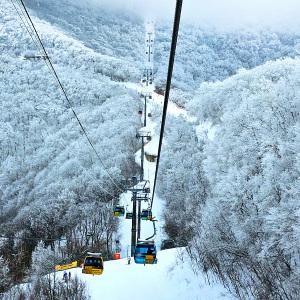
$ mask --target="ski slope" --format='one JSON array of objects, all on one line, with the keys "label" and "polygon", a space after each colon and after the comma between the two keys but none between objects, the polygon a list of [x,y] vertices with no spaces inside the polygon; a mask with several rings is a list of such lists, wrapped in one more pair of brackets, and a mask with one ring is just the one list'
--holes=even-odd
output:
[{"label": "ski slope", "polygon": [[[158,252],[158,264],[154,265],[138,265],[133,262],[128,266],[127,259],[123,259],[115,261],[108,261],[104,263],[104,271],[102,276],[96,276],[81,274],[81,268],[71,269],[72,277],[77,276],[87,284],[88,291],[92,300],[152,300],[216,300],[220,299],[225,300],[233,299],[221,285],[215,283],[210,286],[205,278],[201,275],[195,275],[191,269],[187,255],[184,249],[171,249]],[[63,273],[59,271],[58,278],[62,277]]]},{"label": "ski slope", "polygon": [[[139,84],[127,82],[125,86],[139,95],[143,93],[151,93],[153,97],[147,100],[147,112],[153,113],[153,117],[146,116],[147,121],[147,125],[146,129],[151,132],[152,138],[150,142],[146,143],[145,148],[145,152],[152,154],[157,154],[158,149],[161,114],[164,100],[164,96],[154,92],[154,85],[148,86],[147,87]],[[119,228],[121,252],[122,258],[126,257],[129,251],[131,243],[131,220],[127,220],[123,217],[120,221]],[[162,215],[164,202],[155,194],[152,211],[154,216],[159,221],[156,223],[157,233],[155,239],[156,246],[159,250],[164,235],[163,230]],[[156,162],[150,162],[144,159],[144,179],[150,181],[150,189],[153,190]],[[168,114],[177,117],[189,118],[186,111],[170,101],[168,107]],[[141,233],[141,240],[144,240],[153,234],[153,227],[152,222],[142,220]],[[132,211],[132,200],[131,202],[132,192],[125,192],[120,197],[120,204],[125,206],[128,211]],[[135,155],[135,160],[138,165],[141,165],[141,149]],[[149,204],[141,202],[142,209],[147,209],[148,205]],[[144,116],[143,114],[140,119],[143,123]]]},{"label": "ski slope", "polygon": [[[145,153],[157,154],[159,139],[159,134],[161,123],[161,113],[163,109],[164,96],[157,93],[155,91],[154,85],[144,86],[146,85],[129,82],[124,83],[120,83],[132,92],[138,95],[145,94],[151,94],[153,99],[147,99],[147,112],[152,112],[152,117],[146,115],[147,125],[145,129],[151,132],[152,140],[145,144]],[[122,217],[119,224],[119,237],[121,249],[121,257],[124,258],[130,253],[131,237],[131,220],[127,220]],[[161,242],[164,238],[163,223],[162,224],[164,203],[155,193],[152,211],[153,215],[158,221],[156,224],[157,232],[155,239],[157,249],[160,249]],[[169,100],[167,114],[174,117],[183,118],[193,123],[193,118],[189,116],[186,110],[178,106],[173,102]],[[150,189],[153,190],[153,186],[155,174],[156,162],[150,162],[144,159],[144,179],[150,181]],[[153,234],[153,227],[152,222],[142,220],[141,233],[141,240],[144,240]],[[132,211],[132,200],[131,202],[132,192],[127,192],[120,195],[120,204],[124,206],[128,211]],[[203,124],[197,128],[200,135],[211,131],[207,124]],[[138,165],[141,165],[141,149],[135,155],[135,160]],[[142,202],[142,209],[147,209],[148,204]],[[144,115],[141,115],[141,121],[143,124]],[[167,142],[164,138],[163,145]],[[144,101],[142,98],[141,102],[142,106]]]},{"label": "ski slope", "polygon": [[[131,244],[131,220],[127,220],[123,217],[120,221],[119,228],[121,252],[122,257],[126,257]],[[163,225],[161,221],[162,217],[163,205],[161,200],[155,195],[155,199],[152,210],[154,218],[155,216],[158,221],[156,225],[157,229],[157,234],[155,238],[156,244],[159,250],[163,234],[163,230],[162,229]],[[155,118],[147,116],[147,130],[152,133],[152,140],[145,145],[145,152],[148,148],[157,152],[158,148],[158,136],[157,134],[158,130],[157,121]],[[156,164],[155,162],[150,162],[144,159],[144,179],[150,181],[150,190],[153,190],[154,177]],[[153,227],[152,222],[141,220],[142,225],[141,228],[141,240],[145,239],[153,234]],[[130,211],[132,211],[132,200],[131,202],[132,192],[125,192],[120,197],[120,204]],[[157,104],[155,100],[158,95],[153,92],[153,99],[148,101],[148,112],[154,111]],[[126,83],[126,87],[140,94],[142,86],[132,83]],[[138,165],[141,165],[141,149],[135,155],[135,160]],[[142,201],[141,206],[142,209],[147,209],[149,204]],[[140,119],[143,120],[144,116]]]},{"label": "ski slope", "polygon": [[[127,220],[123,218],[120,221],[119,231],[120,237],[122,259],[118,261],[113,261],[105,262],[105,270],[102,278],[83,279],[87,282],[92,299],[113,299],[141,299],[175,300],[173,299],[200,300],[211,299],[215,300],[220,299],[233,299],[231,295],[219,284],[215,283],[209,284],[203,274],[195,275],[191,268],[189,257],[184,249],[171,249],[158,252],[158,263],[155,265],[148,265],[144,266],[135,264],[132,259],[128,266],[126,257],[130,250],[131,236],[131,220]],[[152,140],[145,146],[145,150],[149,149],[151,153],[157,151],[160,125],[160,113],[155,117],[155,113],[150,119],[147,115],[147,128],[152,132]],[[155,240],[158,250],[164,235],[162,219],[163,207],[163,201],[156,195],[154,196],[153,214],[158,220]],[[152,90],[153,99],[148,99],[148,111],[153,112],[158,111],[162,111],[164,97],[156,93]],[[156,162],[148,162],[145,158],[144,163],[144,169],[145,179],[150,180],[150,187],[152,192],[153,186]],[[170,101],[168,108],[168,114],[176,117],[189,118],[186,111]],[[144,239],[153,234],[152,222],[147,221],[142,221],[141,238]],[[121,194],[120,203],[131,210],[131,192]],[[126,87],[140,94],[142,88],[139,84],[129,83],[125,83]],[[140,165],[141,157],[141,151],[136,152],[135,160]],[[112,282],[116,282],[118,287],[117,291],[112,286]],[[142,203],[142,209],[148,206]]]}]

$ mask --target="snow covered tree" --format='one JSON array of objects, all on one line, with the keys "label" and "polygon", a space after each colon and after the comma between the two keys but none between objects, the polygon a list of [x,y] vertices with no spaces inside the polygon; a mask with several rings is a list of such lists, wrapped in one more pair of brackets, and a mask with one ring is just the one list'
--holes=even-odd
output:
[{"label": "snow covered tree", "polygon": [[165,145],[161,160],[161,167],[159,176],[160,180],[158,187],[159,195],[166,200],[166,205],[164,213],[165,230],[168,235],[176,244],[181,246],[186,245],[194,235],[195,225],[195,221],[199,218],[199,214],[207,196],[208,192],[208,183],[204,174],[202,165],[203,155],[203,141],[198,139],[195,131],[188,122],[179,118],[168,118],[167,144]]},{"label": "snow covered tree", "polygon": [[299,60],[286,60],[268,63],[251,71],[242,71],[237,75],[222,82],[201,87],[198,96],[193,101],[190,107],[200,119],[216,123],[215,138],[205,146],[204,151],[206,158],[203,162],[204,170],[210,185],[210,193],[202,210],[196,234],[191,244],[192,256],[204,269],[214,272],[241,299],[254,297],[258,299],[296,299],[300,292],[298,283],[300,279],[298,268],[299,221],[299,139],[300,101],[299,80],[300,64]]}]

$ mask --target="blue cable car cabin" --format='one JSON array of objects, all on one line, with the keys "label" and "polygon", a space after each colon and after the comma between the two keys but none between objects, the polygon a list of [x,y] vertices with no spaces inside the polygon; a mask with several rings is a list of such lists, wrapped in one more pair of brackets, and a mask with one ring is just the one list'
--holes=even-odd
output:
[{"label": "blue cable car cabin", "polygon": [[138,242],[135,248],[134,259],[135,263],[138,264],[156,264],[157,262],[157,254],[156,247],[153,241],[146,241],[144,242]]},{"label": "blue cable car cabin", "polygon": [[151,210],[145,209],[143,209],[141,213],[141,219],[144,220],[151,220],[152,216],[152,214]]},{"label": "blue cable car cabin", "polygon": [[115,208],[114,206],[114,210],[113,212],[115,217],[121,217],[125,215],[125,210],[124,206],[116,206]]}]

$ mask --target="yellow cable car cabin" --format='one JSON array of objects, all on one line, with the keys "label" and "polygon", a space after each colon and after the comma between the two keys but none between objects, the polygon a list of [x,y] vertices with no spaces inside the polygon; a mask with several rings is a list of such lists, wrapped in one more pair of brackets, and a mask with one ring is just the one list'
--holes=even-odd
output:
[{"label": "yellow cable car cabin", "polygon": [[84,260],[82,272],[84,274],[101,275],[103,272],[104,267],[103,266],[103,259],[101,253],[92,253],[88,252],[87,255]]}]

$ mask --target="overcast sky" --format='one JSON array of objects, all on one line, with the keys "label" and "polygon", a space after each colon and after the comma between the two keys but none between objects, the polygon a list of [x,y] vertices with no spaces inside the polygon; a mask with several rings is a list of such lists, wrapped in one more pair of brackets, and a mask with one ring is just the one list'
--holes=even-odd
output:
[{"label": "overcast sky", "polygon": [[[292,26],[300,29],[300,0],[183,0],[183,18],[185,22],[189,21],[204,24],[229,27],[244,26],[250,24],[256,24],[261,25],[274,26],[278,28]],[[142,15],[151,15],[157,18],[168,18],[173,17],[176,0],[81,0],[80,3],[92,1],[101,4],[105,3],[113,6],[122,7],[126,7]]]}]

